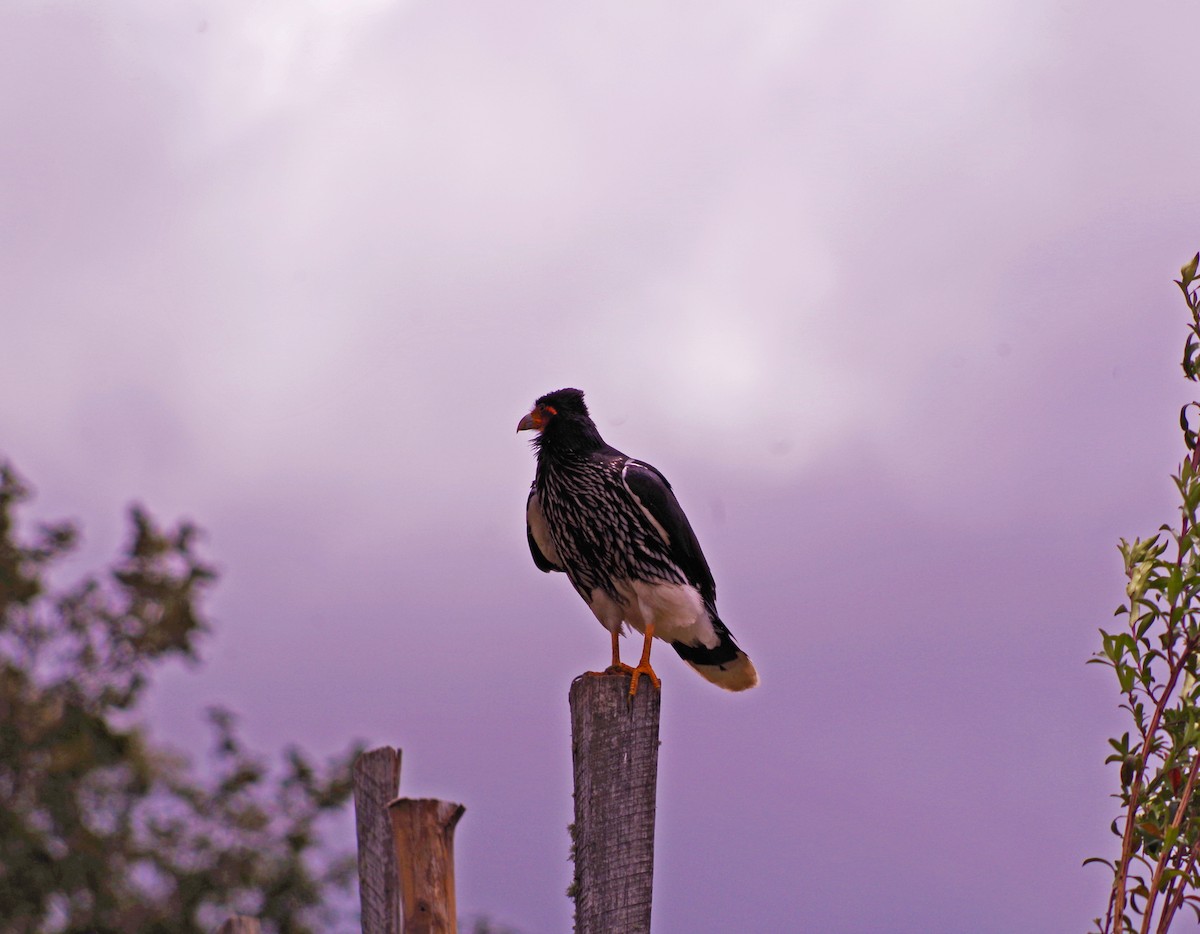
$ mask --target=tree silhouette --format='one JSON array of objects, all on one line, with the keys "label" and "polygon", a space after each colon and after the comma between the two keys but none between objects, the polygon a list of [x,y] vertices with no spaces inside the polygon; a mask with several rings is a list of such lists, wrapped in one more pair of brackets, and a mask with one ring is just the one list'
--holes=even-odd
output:
[{"label": "tree silhouette", "polygon": [[216,575],[196,554],[198,530],[187,522],[165,531],[140,507],[130,509],[130,544],[108,570],[60,590],[51,585],[51,571],[79,540],[73,523],[42,524],[22,539],[15,516],[30,490],[9,465],[0,465],[0,927],[12,934],[138,932],[184,934],[211,930],[233,911],[258,917],[267,931],[303,932],[332,930],[339,918],[326,897],[353,877],[353,857],[332,854],[320,835],[319,819],[341,807],[350,795],[350,767],[356,748],[318,768],[297,748],[287,750],[281,767],[273,770],[238,741],[233,714],[215,707],[208,712],[216,743],[205,767],[153,742],[136,715],[156,667],[173,658],[198,662],[197,644],[208,628],[199,603]]}]

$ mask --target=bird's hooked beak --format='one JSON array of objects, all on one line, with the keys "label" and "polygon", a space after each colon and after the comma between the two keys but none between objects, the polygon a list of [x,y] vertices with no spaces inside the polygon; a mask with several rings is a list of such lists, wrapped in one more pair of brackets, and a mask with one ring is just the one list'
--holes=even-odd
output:
[{"label": "bird's hooked beak", "polygon": [[519,421],[517,428],[518,432],[531,429],[542,430],[546,424],[549,416],[557,414],[556,410],[547,406],[537,406]]}]

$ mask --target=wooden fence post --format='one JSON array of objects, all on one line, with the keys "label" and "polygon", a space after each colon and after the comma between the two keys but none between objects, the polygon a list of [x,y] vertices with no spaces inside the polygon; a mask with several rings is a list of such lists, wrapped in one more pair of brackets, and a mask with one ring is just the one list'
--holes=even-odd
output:
[{"label": "wooden fence post", "polygon": [[466,808],[461,804],[433,799],[396,799],[389,806],[399,873],[404,934],[457,934],[453,844],[454,829]]},{"label": "wooden fence post", "polygon": [[661,695],[644,676],[632,701],[628,698],[629,678],[623,674],[589,674],[576,678],[570,687],[575,821],[573,830],[575,874],[575,934],[649,934],[652,900],[654,831]]},{"label": "wooden fence post", "polygon": [[355,761],[353,769],[353,785],[356,820],[362,934],[400,934],[398,878],[391,824],[387,809],[388,805],[398,794],[401,760],[400,750],[385,746],[364,752]]}]

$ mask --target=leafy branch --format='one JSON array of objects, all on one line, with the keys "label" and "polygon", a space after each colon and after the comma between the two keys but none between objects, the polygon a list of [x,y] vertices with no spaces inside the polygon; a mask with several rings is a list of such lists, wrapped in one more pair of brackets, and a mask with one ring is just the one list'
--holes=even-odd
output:
[{"label": "leafy branch", "polygon": [[[1200,402],[1183,407],[1180,418],[1187,455],[1173,478],[1181,501],[1178,529],[1165,524],[1149,539],[1120,540],[1128,601],[1114,613],[1124,624],[1111,632],[1101,629],[1102,649],[1089,660],[1113,670],[1132,729],[1109,741],[1114,751],[1105,761],[1119,766],[1119,816],[1112,822],[1113,833],[1120,838],[1120,852],[1115,862],[1097,856],[1084,862],[1106,865],[1114,875],[1106,916],[1094,919],[1099,934],[1164,934],[1185,904],[1200,918],[1200,803],[1196,795],[1200,765],[1200,682],[1197,677],[1200,624],[1200,449],[1188,415]],[[1178,284],[1192,316],[1181,365],[1188,379],[1200,383],[1200,287],[1196,286],[1200,253],[1182,268]]]},{"label": "leafy branch", "polygon": [[196,553],[198,531],[188,523],[164,530],[143,509],[132,509],[130,543],[106,570],[63,590],[52,586],[54,566],[70,552],[80,536],[71,523],[43,525],[31,536],[20,534],[16,513],[30,491],[11,467],[0,461],[0,913],[5,934],[135,931],[151,934],[204,934],[233,912],[255,915],[267,931],[301,934],[331,929],[341,913],[329,896],[350,884],[355,861],[325,843],[323,829],[351,795],[350,766],[357,749],[318,765],[299,749],[287,750],[282,767],[272,767],[238,740],[233,715],[217,708],[208,712],[216,747],[202,768],[154,740],[138,720],[152,676],[169,658],[195,662],[206,627],[202,601],[216,574]]}]

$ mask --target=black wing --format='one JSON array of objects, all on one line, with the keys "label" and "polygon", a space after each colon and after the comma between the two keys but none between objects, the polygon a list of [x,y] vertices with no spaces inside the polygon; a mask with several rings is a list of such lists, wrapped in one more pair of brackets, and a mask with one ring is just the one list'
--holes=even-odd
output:
[{"label": "black wing", "polygon": [[535,491],[531,489],[527,502],[527,540],[535,565],[544,572],[565,570],[558,562],[558,555],[551,538],[540,502]]},{"label": "black wing", "polygon": [[707,602],[715,603],[715,582],[697,539],[666,478],[655,468],[642,462],[630,459],[623,468],[622,475],[626,487],[637,504],[665,536],[670,556]]}]

